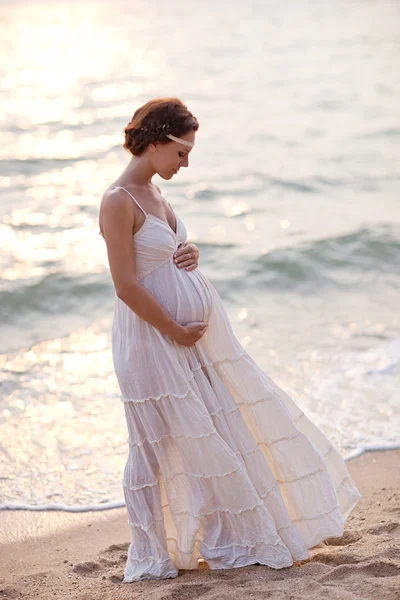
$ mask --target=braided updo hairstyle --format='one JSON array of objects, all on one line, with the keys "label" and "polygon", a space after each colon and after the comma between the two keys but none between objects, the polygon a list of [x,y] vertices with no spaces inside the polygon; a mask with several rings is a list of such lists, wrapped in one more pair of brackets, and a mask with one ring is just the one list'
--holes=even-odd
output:
[{"label": "braided updo hairstyle", "polygon": [[160,98],[151,100],[136,110],[131,120],[124,129],[125,137],[125,141],[123,147],[133,155],[137,156],[143,153],[148,145],[155,142],[170,143],[170,139],[165,136],[169,133],[177,137],[181,137],[192,130],[197,131],[200,126],[196,118],[178,98]]}]

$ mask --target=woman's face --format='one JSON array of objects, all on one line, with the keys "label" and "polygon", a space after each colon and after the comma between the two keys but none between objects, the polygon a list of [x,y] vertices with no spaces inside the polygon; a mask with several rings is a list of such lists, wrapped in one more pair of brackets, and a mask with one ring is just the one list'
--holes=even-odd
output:
[{"label": "woman's face", "polygon": [[[150,144],[150,152],[149,156],[152,161],[153,166],[157,174],[164,179],[169,180],[178,172],[181,167],[188,167],[189,163],[188,156],[192,149],[192,148],[175,141],[173,141],[166,143],[160,143]],[[191,131],[179,137],[184,140],[192,142],[195,142],[195,131]]]}]

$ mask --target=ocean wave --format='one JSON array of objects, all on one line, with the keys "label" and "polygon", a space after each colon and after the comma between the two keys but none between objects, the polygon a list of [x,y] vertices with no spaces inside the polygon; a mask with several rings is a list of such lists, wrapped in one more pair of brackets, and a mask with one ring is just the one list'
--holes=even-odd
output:
[{"label": "ocean wave", "polygon": [[61,272],[57,272],[38,278],[3,282],[3,288],[0,292],[0,319],[4,335],[0,341],[0,353],[10,352],[19,348],[28,346],[35,342],[53,338],[55,329],[58,336],[64,335],[75,329],[77,325],[89,324],[95,318],[111,312],[114,300],[113,288],[102,272],[71,275]]},{"label": "ocean wave", "polygon": [[400,273],[400,238],[392,228],[383,226],[379,228],[361,228],[353,233],[301,243],[297,246],[276,249],[254,259],[248,269],[246,276],[246,285],[253,284],[275,288],[282,290],[310,286],[314,289],[323,286],[353,287],[358,283],[366,282],[369,284],[385,275],[395,275],[395,278],[385,277],[392,285],[400,285],[397,277]]}]

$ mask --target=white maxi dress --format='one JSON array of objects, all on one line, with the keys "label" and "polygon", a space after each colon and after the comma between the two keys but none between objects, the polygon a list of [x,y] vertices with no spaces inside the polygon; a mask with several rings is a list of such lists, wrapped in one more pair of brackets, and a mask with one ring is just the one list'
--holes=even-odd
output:
[{"label": "white maxi dress", "polygon": [[188,238],[184,222],[176,215],[176,233],[165,221],[146,213],[129,191],[125,190],[144,213],[146,222],[133,236],[132,249],[135,253],[138,279],[179,324],[205,320],[209,324],[205,334],[191,347],[179,344],[139,317],[116,294],[112,338],[113,360],[126,415],[129,451],[122,481],[131,535],[123,582],[176,577],[179,569],[196,569],[203,559],[211,569],[226,569],[258,563],[277,569],[291,566],[293,562],[310,557],[309,549],[330,537],[342,536],[346,519],[361,497],[340,453],[286,392],[277,385],[255,362],[236,338],[219,294],[199,268],[189,271],[177,268],[173,261],[173,252]]}]

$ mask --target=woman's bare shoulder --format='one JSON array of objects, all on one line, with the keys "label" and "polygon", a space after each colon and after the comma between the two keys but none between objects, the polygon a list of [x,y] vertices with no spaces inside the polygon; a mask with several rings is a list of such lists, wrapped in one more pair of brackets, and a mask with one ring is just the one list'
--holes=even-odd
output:
[{"label": "woman's bare shoulder", "polygon": [[117,226],[128,225],[131,231],[134,223],[134,210],[129,195],[120,188],[112,187],[111,186],[104,191],[101,201],[99,212],[99,227],[102,232],[106,222],[113,227]]},{"label": "woman's bare shoulder", "polygon": [[100,206],[100,209],[108,208],[112,206],[120,210],[132,208],[132,202],[130,197],[125,190],[120,187],[109,186],[103,193]]}]

